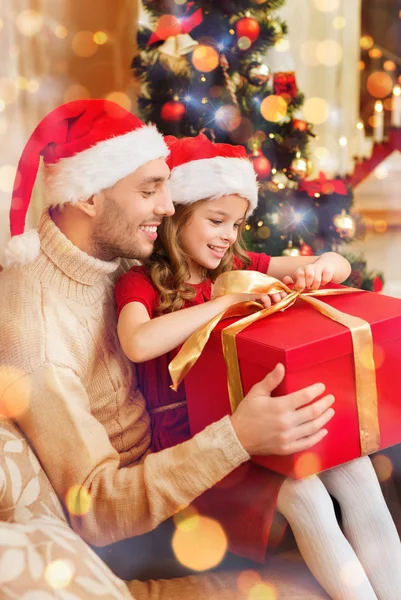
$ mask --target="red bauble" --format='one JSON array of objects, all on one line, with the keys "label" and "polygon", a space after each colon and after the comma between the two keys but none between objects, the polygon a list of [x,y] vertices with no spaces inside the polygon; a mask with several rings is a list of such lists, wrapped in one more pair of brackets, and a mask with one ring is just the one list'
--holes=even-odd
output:
[{"label": "red bauble", "polygon": [[249,17],[244,17],[239,19],[236,23],[235,28],[238,38],[245,37],[249,39],[252,43],[258,39],[260,32],[260,26],[257,20],[253,18]]},{"label": "red bauble", "polygon": [[254,169],[257,175],[259,180],[263,180],[267,179],[270,174],[271,170],[271,164],[269,160],[263,155],[261,151],[256,152],[258,153],[254,153],[249,157],[252,161]]},{"label": "red bauble", "polygon": [[299,119],[293,119],[292,122],[294,129],[302,132],[308,130],[308,124],[306,121]]},{"label": "red bauble", "polygon": [[182,119],[185,113],[186,109],[182,103],[178,101],[173,100],[167,102],[162,106],[161,111],[161,118],[165,121],[173,122],[177,122]]},{"label": "red bauble", "polygon": [[313,256],[314,254],[312,247],[308,245],[305,243],[303,243],[300,248],[300,255],[303,256]]}]

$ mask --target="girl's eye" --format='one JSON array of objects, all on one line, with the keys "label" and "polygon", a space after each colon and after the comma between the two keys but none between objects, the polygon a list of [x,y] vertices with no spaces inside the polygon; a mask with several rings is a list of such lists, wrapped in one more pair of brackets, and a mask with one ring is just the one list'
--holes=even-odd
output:
[{"label": "girl's eye", "polygon": [[145,198],[149,198],[151,196],[156,192],[154,191],[142,191],[141,193]]},{"label": "girl's eye", "polygon": [[220,220],[216,220],[210,219],[210,220],[213,224],[218,225],[222,223],[222,221]]},{"label": "girl's eye", "polygon": [[239,228],[241,224],[240,223],[236,223],[234,226],[235,229],[238,229]]}]

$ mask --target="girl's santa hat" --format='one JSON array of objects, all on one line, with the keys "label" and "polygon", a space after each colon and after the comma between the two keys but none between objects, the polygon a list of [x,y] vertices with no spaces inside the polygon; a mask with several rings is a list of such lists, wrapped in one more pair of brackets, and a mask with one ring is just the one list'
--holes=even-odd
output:
[{"label": "girl's santa hat", "polygon": [[203,199],[213,199],[226,195],[237,194],[249,201],[248,216],[253,213],[257,205],[258,197],[258,186],[257,177],[251,162],[247,157],[244,146],[218,143],[213,143],[205,135],[201,134],[197,136],[178,139],[173,136],[166,136],[165,140],[170,149],[170,155],[167,162],[171,170],[171,176],[168,182],[173,202],[177,204],[190,204]]},{"label": "girl's santa hat", "polygon": [[11,238],[5,249],[3,267],[26,264],[35,259],[39,252],[40,244],[37,230],[25,231],[25,221],[41,156],[43,157],[45,171],[45,198],[47,206],[60,206],[68,203],[75,204],[88,199],[93,195],[113,185],[146,163],[159,158],[167,158],[169,151],[163,137],[153,125],[146,125],[138,118],[113,102],[99,99],[73,101],[57,108],[44,118],[34,131],[27,143],[20,158],[14,184],[10,213]]}]

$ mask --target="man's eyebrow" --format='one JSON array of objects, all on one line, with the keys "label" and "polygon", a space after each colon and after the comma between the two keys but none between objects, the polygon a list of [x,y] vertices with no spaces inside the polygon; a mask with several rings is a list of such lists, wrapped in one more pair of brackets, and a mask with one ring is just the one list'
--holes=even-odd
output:
[{"label": "man's eyebrow", "polygon": [[151,184],[164,182],[165,180],[165,178],[164,177],[154,176],[149,176],[141,180],[140,185],[146,185]]}]

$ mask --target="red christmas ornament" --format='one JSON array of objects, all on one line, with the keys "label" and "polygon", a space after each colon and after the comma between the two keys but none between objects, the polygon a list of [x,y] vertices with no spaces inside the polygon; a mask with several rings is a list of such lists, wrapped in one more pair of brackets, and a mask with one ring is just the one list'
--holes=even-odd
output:
[{"label": "red christmas ornament", "polygon": [[271,170],[271,164],[269,160],[265,157],[261,151],[257,151],[252,154],[249,157],[252,161],[254,169],[257,175],[259,180],[263,180],[267,179],[270,174]]},{"label": "red christmas ornament", "polygon": [[285,95],[290,97],[290,99],[294,99],[297,94],[297,88],[296,81],[295,72],[289,71],[291,72],[278,72],[274,74],[273,78],[273,82],[274,94],[279,95]]},{"label": "red christmas ornament", "polygon": [[295,130],[303,132],[308,130],[309,129],[308,124],[306,121],[299,119],[293,119],[292,121],[292,125]]},{"label": "red christmas ornament", "polygon": [[377,293],[381,292],[383,288],[383,283],[382,279],[378,276],[376,275],[373,280],[373,291]]},{"label": "red christmas ornament", "polygon": [[174,122],[178,122],[182,119],[184,115],[186,110],[185,106],[181,102],[174,100],[166,102],[161,109],[161,118],[165,121]]},{"label": "red christmas ornament", "polygon": [[303,256],[313,256],[314,254],[314,252],[311,246],[307,245],[306,243],[302,243],[301,247],[300,248],[300,255]]},{"label": "red christmas ornament", "polygon": [[260,26],[257,20],[253,18],[249,17],[244,17],[239,19],[236,23],[235,28],[238,38],[245,37],[249,39],[252,43],[258,39],[260,32]]}]

